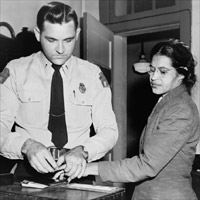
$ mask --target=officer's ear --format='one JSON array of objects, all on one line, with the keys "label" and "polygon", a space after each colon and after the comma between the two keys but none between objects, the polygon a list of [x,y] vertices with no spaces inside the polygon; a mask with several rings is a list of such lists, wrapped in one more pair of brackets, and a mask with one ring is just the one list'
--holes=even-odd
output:
[{"label": "officer's ear", "polygon": [[40,41],[40,33],[41,35],[39,28],[37,27],[34,28],[34,33],[36,38],[39,43]]},{"label": "officer's ear", "polygon": [[77,28],[76,33],[76,38],[75,38],[77,41],[81,30],[81,28]]}]

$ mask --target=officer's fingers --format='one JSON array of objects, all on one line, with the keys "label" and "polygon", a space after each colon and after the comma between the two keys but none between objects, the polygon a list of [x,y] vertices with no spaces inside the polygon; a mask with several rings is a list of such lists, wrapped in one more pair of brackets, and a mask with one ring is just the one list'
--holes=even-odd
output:
[{"label": "officer's fingers", "polygon": [[[55,169],[57,166],[57,165],[56,164],[54,160],[51,160],[51,164],[49,160],[46,159],[48,159],[48,155],[47,157],[45,153],[43,154],[39,154],[34,158],[36,159],[34,159],[40,170],[45,173],[52,172],[54,172]],[[53,164],[56,165],[56,167],[54,168],[55,167],[52,167]]]},{"label": "officer's fingers", "polygon": [[61,171],[56,172],[52,179],[56,180],[57,179],[59,178],[60,180],[60,176],[63,174],[64,176],[64,170],[59,170]]},{"label": "officer's fingers", "polygon": [[72,164],[78,162],[76,160],[78,159],[72,155],[66,154],[61,157],[60,158],[57,163],[59,167],[60,166],[62,162],[63,165],[63,163],[67,164],[67,166],[68,168],[72,166]]},{"label": "officer's fingers", "polygon": [[82,167],[80,172],[77,177],[80,178],[82,177],[86,169],[86,163],[87,165],[86,161],[84,162],[82,162]]},{"label": "officer's fingers", "polygon": [[66,166],[64,170],[66,174],[67,173],[72,169],[73,165],[73,163],[72,162],[68,162],[67,161]]},{"label": "officer's fingers", "polygon": [[65,156],[63,155],[59,157],[57,163],[58,168],[59,167],[64,163],[67,162],[65,160]]},{"label": "officer's fingers", "polygon": [[47,149],[47,153],[46,151],[43,156],[44,156],[45,160],[46,159],[53,169],[54,170],[58,167],[56,162],[49,151]]},{"label": "officer's fingers", "polygon": [[75,171],[73,171],[70,177],[72,179],[79,177],[81,172],[82,172],[82,166],[83,168],[82,164],[78,164],[80,165],[77,165],[77,167]]},{"label": "officer's fingers", "polygon": [[83,172],[86,164],[86,163],[85,159],[81,159],[83,158],[79,159],[78,158],[78,162],[76,164],[77,167],[72,170],[71,170],[70,174],[70,178],[75,179],[73,178],[79,177],[82,172],[82,170]]},{"label": "officer's fingers", "polygon": [[85,163],[86,163],[85,159],[79,159],[78,162],[74,163],[73,164],[73,168],[67,173],[70,178],[73,179],[79,176],[83,169],[81,168],[84,167],[85,167]]},{"label": "officer's fingers", "polygon": [[71,159],[72,164],[73,162],[73,166],[67,173],[68,177],[69,176],[73,179],[74,177],[79,175],[79,174],[82,170],[82,165],[83,167],[85,162],[86,162],[84,158],[82,157],[78,157],[72,156]]},{"label": "officer's fingers", "polygon": [[59,176],[59,180],[65,180],[66,178],[64,173],[63,173]]},{"label": "officer's fingers", "polygon": [[38,169],[37,164],[34,163],[36,162],[29,161],[29,164],[37,171],[41,173],[43,173]]},{"label": "officer's fingers", "polygon": [[60,166],[54,171],[58,171],[63,170],[66,168],[66,164],[64,164]]},{"label": "officer's fingers", "polygon": [[53,172],[57,169],[57,165],[55,161],[53,161],[55,160],[50,158],[52,157],[48,157],[47,155],[47,158],[44,154],[44,156],[39,158],[41,159],[39,160],[43,167],[49,172]]},{"label": "officer's fingers", "polygon": [[40,173],[48,173],[48,169],[47,171],[43,166],[38,160],[36,157],[33,157],[29,162],[32,167],[37,171]]},{"label": "officer's fingers", "polygon": [[33,148],[34,145],[32,145],[32,146],[27,153],[27,157],[30,163],[33,163],[37,170],[44,172],[42,173],[53,172],[56,167],[57,167],[56,163],[50,154],[50,153],[47,149],[47,148],[40,144],[36,143],[34,143],[37,148]]},{"label": "officer's fingers", "polygon": [[74,164],[75,166],[77,162],[77,158],[73,156],[65,156],[65,162],[66,166],[65,171],[66,172],[70,171],[73,167]]},{"label": "officer's fingers", "polygon": [[68,162],[66,167],[64,171],[65,171],[65,175],[70,176],[72,175],[77,168],[77,167],[76,163],[70,162]]}]

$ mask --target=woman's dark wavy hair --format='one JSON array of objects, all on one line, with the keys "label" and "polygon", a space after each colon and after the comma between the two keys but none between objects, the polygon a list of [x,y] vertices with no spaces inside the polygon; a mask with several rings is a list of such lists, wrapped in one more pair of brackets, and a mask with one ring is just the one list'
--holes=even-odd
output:
[{"label": "woman's dark wavy hair", "polygon": [[170,40],[163,42],[161,42],[154,46],[151,52],[150,58],[152,61],[152,59],[155,54],[162,55],[166,56],[171,59],[172,63],[172,66],[176,69],[177,73],[178,73],[184,76],[184,78],[182,82],[182,84],[184,84],[189,94],[191,95],[191,90],[194,85],[196,81],[195,68],[196,64],[197,64],[193,57],[193,56],[188,46],[186,46],[183,42],[179,42],[179,41],[174,39],[170,39]]},{"label": "woman's dark wavy hair", "polygon": [[59,2],[51,2],[46,5],[42,6],[37,15],[37,25],[41,32],[42,30],[43,32],[43,26],[45,21],[47,21],[54,24],[56,23],[60,24],[69,22],[70,21],[74,21],[75,27],[76,30],[78,26],[78,20],[76,12],[69,6],[63,3]]}]

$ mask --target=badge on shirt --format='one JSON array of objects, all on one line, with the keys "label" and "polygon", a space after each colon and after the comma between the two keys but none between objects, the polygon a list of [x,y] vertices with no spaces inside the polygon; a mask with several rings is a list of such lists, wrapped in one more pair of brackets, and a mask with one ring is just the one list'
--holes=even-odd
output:
[{"label": "badge on shirt", "polygon": [[8,68],[4,68],[2,72],[0,74],[0,84],[3,84],[7,79],[10,75],[9,69]]},{"label": "badge on shirt", "polygon": [[82,83],[80,83],[79,86],[79,90],[81,93],[85,93],[86,92],[86,88],[84,84]]},{"label": "badge on shirt", "polygon": [[99,75],[99,79],[101,80],[103,87],[108,87],[109,85],[109,84],[104,74],[102,73],[104,72],[100,72]]}]

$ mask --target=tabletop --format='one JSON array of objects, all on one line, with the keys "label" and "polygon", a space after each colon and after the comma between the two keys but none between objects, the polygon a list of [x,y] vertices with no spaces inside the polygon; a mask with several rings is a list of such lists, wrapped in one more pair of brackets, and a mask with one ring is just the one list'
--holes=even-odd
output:
[{"label": "tabletop", "polygon": [[[112,187],[102,186],[101,187],[99,191],[99,186],[94,187],[94,191],[93,188],[82,187],[84,188],[77,187],[77,185],[69,184],[64,183],[57,185],[44,188],[40,188],[24,187],[18,182],[14,182],[14,184],[10,185],[6,185],[0,186],[0,200],[56,200],[54,199],[61,200],[121,200],[125,199],[125,189],[121,188],[113,187],[114,188],[115,189],[107,190],[107,188],[112,188]],[[85,186],[85,184],[81,184],[81,185]],[[106,188],[104,192],[104,187]],[[80,184],[78,184],[78,186],[80,186]]]}]

